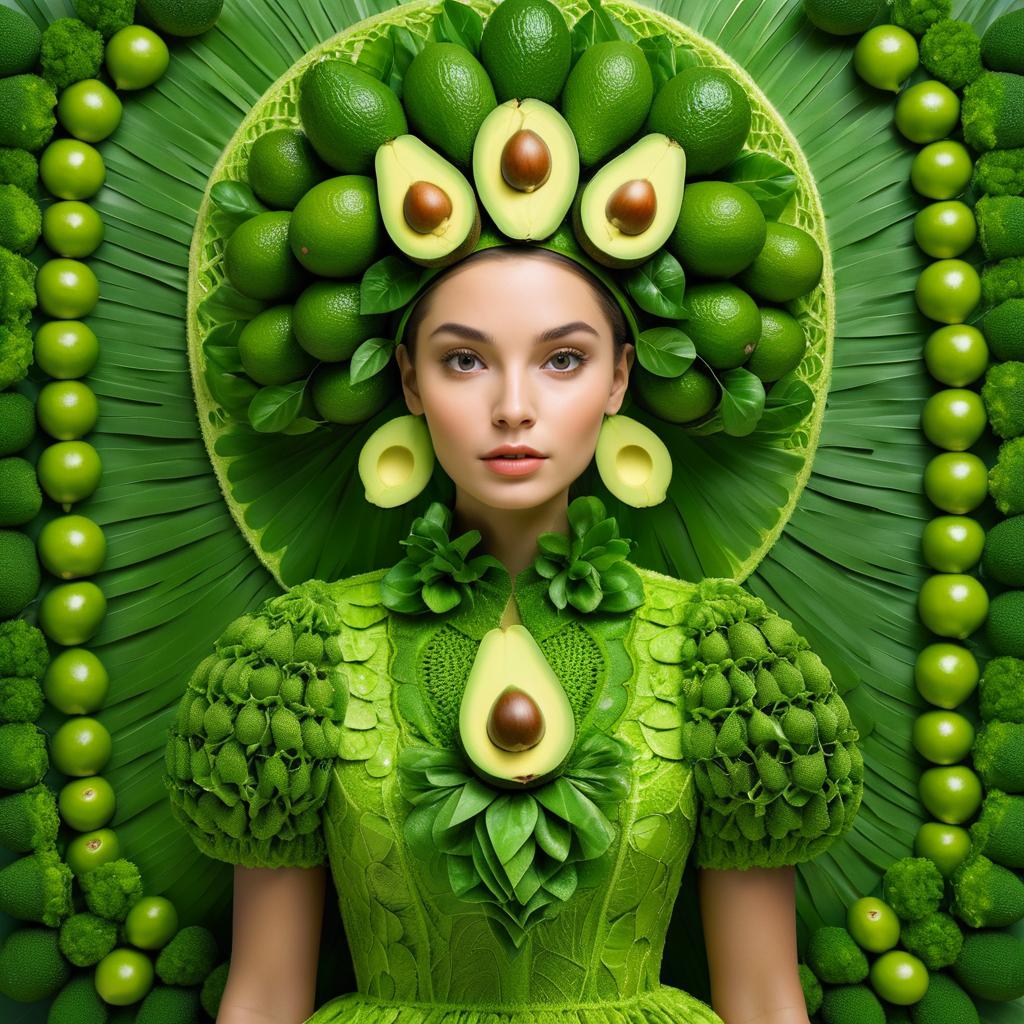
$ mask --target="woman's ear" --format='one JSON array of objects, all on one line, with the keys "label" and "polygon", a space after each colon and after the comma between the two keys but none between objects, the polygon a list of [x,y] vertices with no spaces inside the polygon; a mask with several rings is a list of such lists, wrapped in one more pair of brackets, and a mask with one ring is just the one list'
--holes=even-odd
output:
[{"label": "woman's ear", "polygon": [[400,343],[395,350],[395,357],[400,372],[405,401],[410,413],[414,415],[423,415],[423,406],[418,392],[414,367],[404,343]]},{"label": "woman's ear", "polygon": [[635,355],[635,346],[628,342],[623,348],[613,374],[613,384],[605,411],[609,416],[617,413],[624,400]]}]

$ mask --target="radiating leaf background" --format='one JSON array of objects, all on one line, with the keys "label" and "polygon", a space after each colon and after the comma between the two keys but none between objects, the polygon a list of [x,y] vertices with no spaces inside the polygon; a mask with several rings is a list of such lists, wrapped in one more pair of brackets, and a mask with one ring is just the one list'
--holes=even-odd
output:
[{"label": "radiating leaf background", "polygon": [[[165,732],[188,676],[229,620],[279,590],[228,513],[200,436],[186,355],[185,316],[189,241],[206,180],[227,141],[260,95],[312,45],[394,4],[319,0],[228,0],[217,27],[198,39],[173,43],[171,69],[155,87],[127,98],[121,129],[100,147],[109,175],[94,203],[106,226],[106,240],[90,261],[101,281],[102,299],[90,322],[101,340],[101,358],[88,380],[100,399],[100,423],[89,439],[100,452],[105,472],[95,495],[75,508],[103,526],[110,548],[104,571],[95,578],[109,600],[107,619],[91,644],[112,675],[111,697],[99,716],[114,735],[114,757],[105,772],[118,794],[117,828],[125,853],[139,864],[147,891],[173,898],[184,923],[213,922],[227,950],[230,931],[231,868],[200,857],[183,832],[171,832],[160,776]],[[873,890],[888,862],[909,853],[923,811],[915,791],[922,764],[910,744],[912,718],[923,705],[912,683],[912,661],[929,637],[917,621],[914,602],[926,572],[919,554],[920,529],[935,512],[920,493],[922,468],[933,452],[918,430],[921,403],[934,389],[920,356],[929,323],[917,314],[912,294],[917,272],[928,261],[913,243],[911,221],[920,204],[907,182],[915,149],[892,128],[892,98],[862,84],[851,68],[852,41],[828,36],[808,25],[798,0],[670,1],[648,4],[702,33],[745,67],[781,113],[806,154],[822,195],[835,267],[837,322],[831,389],[812,473],[785,531],[745,584],[805,633],[833,672],[862,730],[866,772],[865,800],[845,843],[797,871],[800,937],[819,923],[841,923],[846,904]],[[663,980],[708,998],[693,871],[687,870],[665,956]],[[333,896],[330,892],[320,969],[319,1002],[354,986]],[[980,30],[1012,5],[1006,0],[969,0],[953,10]],[[1,0],[43,23],[74,12],[60,0]],[[45,1007],[0,1002],[0,1018],[13,1024],[46,1020]],[[1020,1005],[982,1004],[982,1020],[996,1024],[1024,1020]],[[366,505],[365,521],[343,524],[355,537],[375,534],[375,511]],[[722,494],[720,514],[725,518],[750,495]],[[51,506],[28,529],[34,535],[57,510]],[[61,717],[48,711],[39,724],[51,729]],[[26,389],[44,381],[33,372]],[[347,572],[375,567],[352,563]]]}]

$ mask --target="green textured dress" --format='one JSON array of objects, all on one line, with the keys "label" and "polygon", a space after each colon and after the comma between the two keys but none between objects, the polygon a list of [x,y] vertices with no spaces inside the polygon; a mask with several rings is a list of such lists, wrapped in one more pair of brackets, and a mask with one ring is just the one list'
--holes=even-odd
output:
[{"label": "green textured dress", "polygon": [[[699,868],[781,867],[814,857],[848,829],[861,801],[863,770],[857,732],[827,669],[791,625],[734,581],[712,578],[695,585],[628,563],[643,582],[642,604],[622,613],[556,608],[546,580],[531,565],[514,580],[503,570],[473,584],[472,599],[443,614],[404,614],[382,604],[382,569],[330,583],[310,579],[230,624],[190,679],[167,745],[165,779],[175,816],[209,857],[247,866],[331,865],[359,989],[323,1004],[308,1021],[421,1024],[579,1024],[720,1024],[708,1004],[658,980],[666,933],[690,849]],[[457,740],[460,698],[480,640],[489,629],[517,621],[529,629],[566,691],[576,720],[576,746],[558,778],[527,796],[491,787],[469,768]]]}]

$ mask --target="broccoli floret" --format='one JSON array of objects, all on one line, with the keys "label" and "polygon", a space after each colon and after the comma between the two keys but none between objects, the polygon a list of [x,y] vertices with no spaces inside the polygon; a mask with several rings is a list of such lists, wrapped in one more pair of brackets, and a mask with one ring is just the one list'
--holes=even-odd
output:
[{"label": "broccoli floret", "polygon": [[38,162],[35,156],[27,150],[7,147],[0,147],[0,183],[13,185],[17,186],[27,193],[34,193],[38,180]]},{"label": "broccoli floret", "polygon": [[123,921],[131,907],[143,896],[143,886],[137,865],[125,858],[120,858],[104,864],[78,877],[89,910],[101,917],[114,921]]},{"label": "broccoli floret", "polygon": [[60,823],[55,794],[44,784],[37,784],[29,789],[0,798],[0,846],[18,853],[28,852],[53,844],[57,837]]},{"label": "broccoli floret", "polygon": [[0,79],[0,145],[34,152],[42,148],[52,136],[56,121],[53,109],[56,104],[56,94],[52,85],[44,79],[34,74],[23,74]]},{"label": "broccoli floret", "polygon": [[985,71],[964,89],[961,116],[964,139],[976,151],[1024,147],[1024,76],[1003,72]]},{"label": "broccoli floret", "polygon": [[118,935],[118,927],[116,923],[88,912],[74,914],[66,919],[60,928],[59,947],[66,958],[73,964],[79,967],[89,967],[95,965],[116,946]]},{"label": "broccoli floret", "polygon": [[0,871],[0,910],[19,920],[32,921],[56,927],[72,910],[72,871],[62,860],[52,844],[12,862]]},{"label": "broccoli floret", "polygon": [[801,962],[798,966],[799,979],[804,997],[808,1015],[813,1016],[821,1006],[823,991],[821,984],[808,965]]},{"label": "broccoli floret", "polygon": [[21,791],[35,785],[41,781],[49,765],[45,733],[33,723],[11,723],[0,725],[0,788]]},{"label": "broccoli floret", "polygon": [[35,284],[36,268],[32,262],[19,254],[0,248],[0,320],[27,323],[36,304]]},{"label": "broccoli floret", "polygon": [[863,984],[837,986],[825,990],[819,1016],[825,1024],[886,1024],[887,1019],[884,1009],[872,990]]},{"label": "broccoli floret", "polygon": [[862,981],[868,974],[868,964],[863,952],[846,928],[839,926],[821,926],[811,934],[806,951],[806,962],[819,980],[829,984],[848,984]]},{"label": "broccoli floret", "polygon": [[946,19],[933,23],[923,35],[920,45],[920,59],[925,68],[935,77],[957,91],[979,76],[983,71],[980,55],[980,39],[973,27],[968,22]]},{"label": "broccoli floret", "polygon": [[202,986],[200,996],[201,1005],[210,1017],[216,1019],[227,981],[230,967],[230,961],[225,961],[214,969],[207,977]]},{"label": "broccoli floret", "polygon": [[995,19],[986,30],[981,41],[982,56],[986,67],[990,69],[1024,74],[1024,8],[1019,8]]},{"label": "broccoli floret", "polygon": [[[1008,656],[1001,656],[988,661],[979,680],[979,713],[983,721],[999,720],[1005,722],[1024,723],[1024,660]],[[1024,526],[1024,517],[1017,517],[998,524],[986,537],[986,559],[988,555],[988,544],[993,533],[1007,525]],[[1019,552],[1024,559],[1024,546]],[[986,575],[992,575],[986,566]]]},{"label": "broccoli floret", "polygon": [[33,342],[31,333],[27,326],[19,322],[3,321],[0,325],[0,388],[4,388],[25,378],[29,367],[33,360]]},{"label": "broccoli floret", "polygon": [[893,862],[883,875],[883,898],[893,909],[900,918],[906,921],[918,920],[938,909],[944,894],[944,879],[936,864],[931,859],[923,857],[904,857]]},{"label": "broccoli floret", "polygon": [[158,955],[155,967],[156,974],[166,985],[200,985],[215,967],[219,957],[219,950],[212,932],[199,924],[180,929]]},{"label": "broccoli floret", "polygon": [[959,954],[963,940],[962,932],[954,919],[947,913],[936,911],[914,921],[901,923],[900,940],[905,949],[921,959],[929,969],[933,971],[952,964]]},{"label": "broccoli floret", "polygon": [[998,510],[1005,516],[1015,515],[1024,512],[1024,436],[1003,442],[1000,446],[995,465],[989,470],[988,477],[989,492],[993,499]]},{"label": "broccoli floret", "polygon": [[980,197],[974,208],[979,240],[987,260],[997,260],[1009,257],[1024,255],[1024,196],[989,196]]},{"label": "broccoli floret", "polygon": [[1024,193],[1024,148],[1013,148],[982,153],[975,162],[972,176],[971,187],[976,192],[991,195],[1015,195]]},{"label": "broccoli floret", "polygon": [[983,855],[972,852],[954,871],[951,877],[953,892],[952,911],[972,928],[1007,927],[1024,918],[1024,882],[1012,871]]},{"label": "broccoli floret", "polygon": [[34,679],[26,677],[0,677],[0,721],[11,722],[35,722],[41,713],[43,705],[43,692],[38,682]]},{"label": "broccoli floret", "polygon": [[133,23],[135,14],[136,0],[74,0],[73,6],[76,14],[84,23],[99,31],[106,39],[123,28]]},{"label": "broccoli floret", "polygon": [[50,657],[45,637],[41,630],[22,619],[10,619],[0,623],[0,675],[9,676],[25,676],[37,679],[42,679],[49,665]]},{"label": "broccoli floret", "polygon": [[983,269],[981,277],[982,299],[986,306],[998,304],[1010,299],[1024,296],[1024,257],[1009,257],[987,266]]},{"label": "broccoli floret", "polygon": [[891,22],[918,36],[922,36],[932,24],[949,18],[952,8],[952,0],[887,0],[890,8]]},{"label": "broccoli floret", "polygon": [[51,22],[44,31],[42,37],[40,63],[43,77],[59,90],[73,83],[96,76],[103,62],[104,50],[103,35],[79,19],[66,17]]},{"label": "broccoli floret", "polygon": [[1024,725],[993,720],[983,724],[976,734],[971,751],[974,767],[980,776],[986,788],[996,788],[1005,792],[1016,793],[1024,791]]},{"label": "broccoli floret", "polygon": [[1019,838],[1024,832],[1024,797],[1008,795],[995,787],[986,792],[979,817],[970,827],[972,850],[984,854],[996,862],[1010,868],[1024,868],[1024,847]]},{"label": "broccoli floret", "polygon": [[0,245],[20,253],[30,253],[37,243],[41,233],[41,212],[36,202],[22,189],[15,185],[0,185]]},{"label": "broccoli floret", "polygon": [[981,395],[994,433],[1003,439],[1014,438],[1024,433],[1024,362],[1010,361],[991,365],[986,373]]}]

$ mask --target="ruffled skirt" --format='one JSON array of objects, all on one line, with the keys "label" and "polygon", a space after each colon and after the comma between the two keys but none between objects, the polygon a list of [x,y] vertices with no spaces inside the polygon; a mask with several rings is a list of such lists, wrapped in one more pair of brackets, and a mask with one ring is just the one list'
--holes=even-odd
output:
[{"label": "ruffled skirt", "polygon": [[486,1004],[461,1005],[381,1000],[358,993],[348,993],[332,999],[309,1017],[305,1024],[723,1024],[722,1019],[704,1002],[676,987],[661,985],[630,1000],[575,1004],[562,1006],[551,1004],[521,1004],[510,1010]]}]

